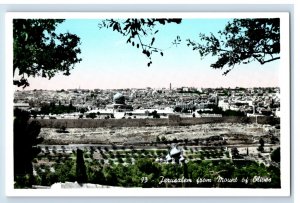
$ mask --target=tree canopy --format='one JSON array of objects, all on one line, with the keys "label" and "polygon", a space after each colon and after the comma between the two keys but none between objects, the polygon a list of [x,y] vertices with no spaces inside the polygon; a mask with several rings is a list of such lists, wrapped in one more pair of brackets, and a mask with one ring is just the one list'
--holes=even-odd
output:
[{"label": "tree canopy", "polygon": [[[104,20],[99,23],[99,27],[100,29],[104,28],[111,29],[116,32],[120,33],[122,35],[127,38],[127,43],[131,43],[132,46],[137,48],[141,50],[142,54],[146,55],[149,60],[147,64],[148,68],[152,64],[152,60],[151,56],[155,53],[159,53],[163,57],[163,50],[160,48],[154,46],[155,40],[155,36],[159,31],[156,25],[165,25],[169,23],[173,23],[180,24],[183,19],[175,18],[170,19],[160,18],[151,18],[145,19],[129,18],[127,19],[108,19]],[[174,40],[173,44],[177,43],[182,40],[178,37]],[[150,42],[144,42],[148,40]]]},{"label": "tree canopy", "polygon": [[[30,115],[29,112],[18,109],[14,109],[13,138],[14,144],[13,142],[14,152],[14,179],[23,178],[28,176],[28,181],[26,186],[30,186],[32,183],[33,170],[32,165],[32,159],[41,151],[35,146],[42,142],[43,138],[39,137],[40,130],[42,125],[36,120],[29,122]],[[18,186],[18,181],[16,181],[16,182]]]},{"label": "tree canopy", "polygon": [[[13,51],[14,57],[13,61],[14,85],[25,87],[29,86],[28,78],[39,76],[50,79],[58,73],[65,75],[69,75],[74,66],[82,60],[79,56],[81,52],[80,46],[80,39],[77,35],[69,33],[58,33],[56,29],[58,25],[64,21],[63,19],[14,19],[13,24]],[[211,68],[220,69],[224,69],[224,76],[237,65],[242,63],[247,64],[251,62],[256,61],[262,65],[266,63],[280,59],[280,18],[250,18],[248,19],[234,19],[228,22],[224,29],[219,31],[217,35],[213,34],[207,35],[199,33],[200,41],[193,41],[187,38],[187,45],[194,50],[199,52],[201,58],[211,55],[217,57],[217,60],[211,64]],[[182,19],[176,18],[130,18],[126,19],[110,19],[102,20],[99,24],[99,29],[106,28],[119,33],[124,36],[129,44],[138,49],[148,58],[147,66],[149,67],[152,63],[152,54],[164,55],[164,49],[155,46],[157,34],[161,28],[159,25],[164,26],[171,23],[181,24]],[[179,36],[171,43],[174,45],[181,43],[181,38]]]},{"label": "tree canopy", "polygon": [[[201,59],[209,55],[216,56],[217,58],[216,62],[212,63],[210,67],[217,69],[223,69],[225,66],[224,76],[234,68],[234,66],[242,63],[247,64],[251,62],[256,61],[263,65],[266,63],[280,59],[280,18],[250,18],[248,19],[234,19],[228,22],[224,29],[219,31],[217,36],[214,34],[206,35],[202,33],[199,34],[200,39],[198,42],[187,38],[187,46],[191,47],[194,50],[199,52]],[[109,28],[127,37],[127,43],[131,43],[135,48],[141,48],[142,53],[146,55],[149,60],[148,65],[149,67],[152,63],[151,55],[156,52],[160,53],[163,57],[163,49],[153,46],[155,41],[155,34],[159,32],[158,24],[165,25],[173,22],[178,24],[182,23],[182,19],[126,19],[122,20],[108,19],[102,21],[99,25],[100,28]],[[174,41],[173,44],[177,44],[181,43],[181,39],[179,35]],[[143,42],[147,39],[149,43]]]},{"label": "tree canopy", "polygon": [[212,33],[208,36],[204,34],[200,33],[200,42],[196,42],[189,39],[187,41],[187,45],[191,47],[193,50],[198,51],[202,58],[208,55],[217,56],[217,61],[210,65],[211,67],[217,69],[222,69],[227,66],[228,68],[224,72],[224,76],[233,69],[235,65],[243,63],[244,65],[254,61],[258,61],[262,65],[269,62],[280,59],[279,53],[280,53],[280,18],[257,18],[255,19],[233,19],[233,21],[229,21],[223,30],[218,32],[218,36],[216,36]]},{"label": "tree canopy", "polygon": [[[124,187],[161,188],[165,188],[184,187],[189,188],[193,187],[200,188],[280,188],[280,168],[272,166],[266,166],[253,161],[241,160],[214,160],[190,161],[185,164],[163,164],[157,163],[152,159],[144,158],[140,158],[133,164],[114,164],[112,160],[110,164],[94,160],[84,161],[83,165],[86,165],[85,178],[86,182],[81,183],[91,183],[110,186]],[[56,171],[50,172],[49,167],[43,167],[47,170],[44,172],[37,168],[38,174],[35,178],[42,185],[49,186],[57,182],[78,181],[78,174],[75,173],[75,162],[71,157],[61,163],[53,165]],[[193,180],[190,182],[183,183],[181,182],[161,182],[162,177],[167,180],[184,178]],[[255,176],[269,177],[273,180],[270,182],[256,182],[252,180]],[[237,179],[237,182],[223,182],[217,181],[219,177],[230,179]],[[247,184],[241,180],[246,178],[250,181]],[[201,177],[202,181],[198,181]]]},{"label": "tree canopy", "polygon": [[278,148],[274,150],[271,154],[271,160],[276,162],[280,163],[280,147],[278,147]]},{"label": "tree canopy", "polygon": [[56,74],[60,72],[66,75],[70,75],[70,70],[73,69],[75,64],[82,60],[78,56],[81,52],[80,48],[78,47],[80,43],[80,39],[77,35],[69,33],[60,33],[56,32],[56,27],[65,20],[59,19],[13,19],[13,56],[14,54],[13,63],[14,85],[25,87],[29,86],[28,78],[31,77],[39,76],[51,79]]}]

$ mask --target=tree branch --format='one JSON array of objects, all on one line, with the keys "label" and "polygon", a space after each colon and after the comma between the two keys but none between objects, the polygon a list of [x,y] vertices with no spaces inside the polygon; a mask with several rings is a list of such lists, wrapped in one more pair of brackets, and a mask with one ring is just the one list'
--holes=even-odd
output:
[{"label": "tree branch", "polygon": [[[251,53],[256,54],[271,54],[269,55],[274,54],[275,54],[277,53],[269,52],[256,51]],[[224,52],[233,52],[233,50],[218,49],[216,49],[216,50]],[[236,52],[235,50],[235,53],[250,53],[246,51],[244,51]]]},{"label": "tree branch", "polygon": [[261,62],[262,65],[265,63],[269,62],[280,59],[280,57],[274,57],[276,58],[272,58],[272,59]]},{"label": "tree branch", "polygon": [[144,44],[141,39],[139,34],[137,34],[139,40],[143,50],[144,50],[144,47],[149,47],[147,48],[161,51],[163,50],[152,46],[151,46]]}]

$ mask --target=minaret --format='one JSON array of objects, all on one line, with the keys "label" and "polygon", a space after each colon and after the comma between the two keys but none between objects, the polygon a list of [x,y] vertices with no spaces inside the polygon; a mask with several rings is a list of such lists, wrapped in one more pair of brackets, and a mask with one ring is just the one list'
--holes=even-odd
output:
[{"label": "minaret", "polygon": [[170,84],[170,91],[172,89],[171,82]]}]

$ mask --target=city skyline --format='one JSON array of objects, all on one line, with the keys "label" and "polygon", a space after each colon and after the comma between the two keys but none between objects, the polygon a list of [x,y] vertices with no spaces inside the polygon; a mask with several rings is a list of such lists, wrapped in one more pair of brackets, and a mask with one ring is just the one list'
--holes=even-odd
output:
[{"label": "city skyline", "polygon": [[[70,88],[46,89],[40,89],[42,88],[32,89],[28,88],[22,89],[24,88],[19,89],[15,89],[15,91],[41,91],[39,90],[45,91],[49,91],[74,90],[91,90],[89,91],[98,90],[106,90],[110,91],[119,90],[124,90],[147,89],[149,88],[155,90],[170,90],[169,85],[168,85],[164,87],[157,87],[155,88],[150,86],[146,87],[142,87],[138,88],[139,87],[125,88],[127,87],[121,88],[106,88],[108,89],[100,88],[83,88],[79,86],[77,87]],[[177,90],[182,88],[186,88],[197,89],[197,90],[202,89],[239,89],[237,88],[251,89],[264,88],[262,89],[271,88],[281,88],[278,86],[260,86],[244,87],[240,86],[230,87],[221,87],[223,86],[217,87],[203,87],[185,86],[175,86],[174,88],[172,84],[172,90]]]}]

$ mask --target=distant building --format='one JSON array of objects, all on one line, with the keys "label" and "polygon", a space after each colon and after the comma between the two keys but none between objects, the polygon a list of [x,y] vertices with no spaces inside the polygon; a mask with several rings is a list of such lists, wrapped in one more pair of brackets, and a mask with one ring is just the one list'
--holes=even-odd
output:
[{"label": "distant building", "polygon": [[188,92],[189,91],[189,87],[183,87],[182,90],[184,92]]},{"label": "distant building", "polygon": [[220,100],[218,103],[218,107],[221,107],[223,111],[229,110],[230,109],[230,105],[227,99],[225,100]]},{"label": "distant building", "polygon": [[182,150],[178,148],[178,146],[174,144],[175,145],[172,145],[171,149],[168,154],[167,153],[166,160],[167,162],[171,162],[174,161],[176,163],[182,162],[186,159],[183,156]]},{"label": "distant building", "polygon": [[113,96],[113,102],[115,103],[106,106],[106,108],[112,110],[114,112],[123,112],[132,111],[133,109],[134,108],[130,105],[127,105],[125,102],[125,96],[120,93],[118,93]]}]

